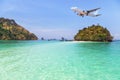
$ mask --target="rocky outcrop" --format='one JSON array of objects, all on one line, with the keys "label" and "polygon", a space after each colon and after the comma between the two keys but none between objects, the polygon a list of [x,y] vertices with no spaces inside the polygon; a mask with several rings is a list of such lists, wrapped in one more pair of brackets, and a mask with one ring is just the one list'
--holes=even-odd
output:
[{"label": "rocky outcrop", "polygon": [[93,25],[91,26],[90,26],[81,30],[79,30],[79,32],[75,35],[74,39],[77,41],[96,41],[107,42],[111,42],[113,38],[107,28],[105,28],[99,25]]},{"label": "rocky outcrop", "polygon": [[21,26],[16,23],[13,19],[10,19],[0,18],[0,40],[37,40],[38,39],[36,35],[32,33],[31,33],[27,30]]}]

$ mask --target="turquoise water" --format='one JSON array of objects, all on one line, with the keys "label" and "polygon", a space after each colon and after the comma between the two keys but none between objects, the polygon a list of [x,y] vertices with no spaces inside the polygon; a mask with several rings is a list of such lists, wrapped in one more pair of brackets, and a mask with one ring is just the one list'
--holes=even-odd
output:
[{"label": "turquoise water", "polygon": [[91,42],[69,42],[51,41],[0,41],[0,80],[120,80],[120,41],[117,41],[109,43]]}]

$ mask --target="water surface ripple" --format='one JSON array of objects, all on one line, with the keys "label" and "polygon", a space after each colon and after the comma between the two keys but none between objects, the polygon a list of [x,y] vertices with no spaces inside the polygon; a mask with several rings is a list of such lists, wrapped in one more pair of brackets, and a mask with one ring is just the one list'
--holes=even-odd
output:
[{"label": "water surface ripple", "polygon": [[112,43],[106,42],[71,42],[49,41],[0,41],[0,80],[120,80],[120,41],[110,42]]}]

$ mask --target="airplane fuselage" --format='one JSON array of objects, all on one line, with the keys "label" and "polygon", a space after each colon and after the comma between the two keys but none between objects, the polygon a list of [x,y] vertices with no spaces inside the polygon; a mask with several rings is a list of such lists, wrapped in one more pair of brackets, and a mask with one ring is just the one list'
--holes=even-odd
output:
[{"label": "airplane fuselage", "polygon": [[78,16],[82,16],[82,17],[86,16],[90,16],[95,17],[102,15],[100,14],[95,14],[92,12],[98,11],[96,10],[101,9],[99,8],[94,9],[85,11],[83,9],[83,11],[79,9],[76,7],[72,7],[71,9],[76,13],[77,13]]}]

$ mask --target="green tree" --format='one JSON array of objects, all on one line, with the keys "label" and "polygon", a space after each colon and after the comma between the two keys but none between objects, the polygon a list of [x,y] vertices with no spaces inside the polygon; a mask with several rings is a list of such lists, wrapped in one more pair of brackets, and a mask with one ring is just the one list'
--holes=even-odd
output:
[{"label": "green tree", "polygon": [[80,41],[106,41],[104,42],[108,41],[108,42],[112,41],[113,38],[107,28],[105,28],[99,25],[91,25],[93,26],[89,26],[86,28],[81,29],[83,30],[79,30],[79,31],[74,37],[75,40]]}]

